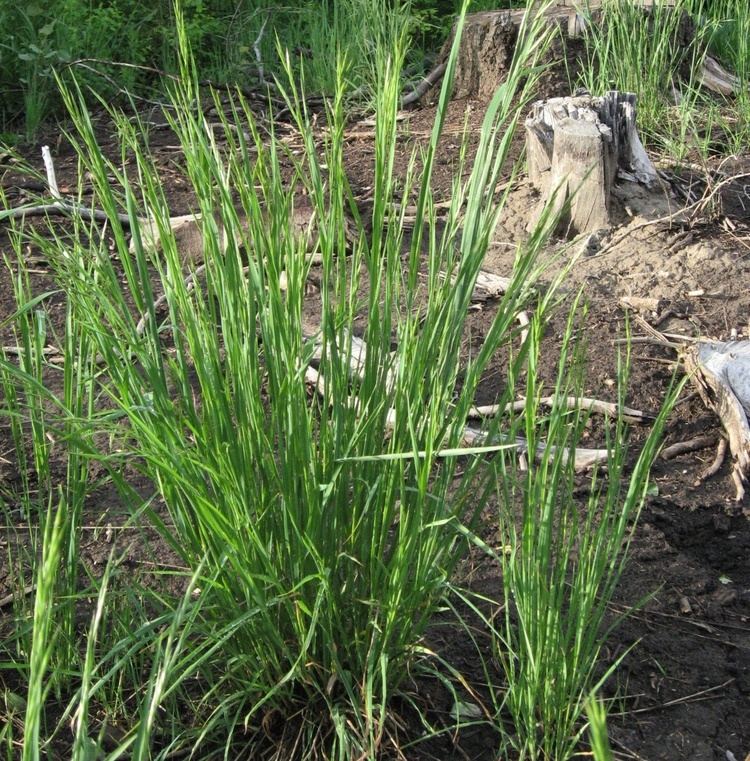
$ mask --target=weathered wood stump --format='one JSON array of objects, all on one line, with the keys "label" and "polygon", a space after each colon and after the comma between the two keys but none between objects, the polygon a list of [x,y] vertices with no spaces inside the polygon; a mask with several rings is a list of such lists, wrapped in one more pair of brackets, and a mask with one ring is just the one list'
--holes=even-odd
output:
[{"label": "weathered wood stump", "polygon": [[[525,9],[480,12],[467,15],[458,56],[452,97],[489,100],[506,78],[518,38],[519,28],[524,18]],[[586,65],[587,56],[579,54],[584,43],[576,40],[586,35],[589,24],[606,23],[607,16],[602,7],[602,0],[558,0],[553,5],[537,8],[548,24],[557,26],[561,34],[553,36],[550,58],[567,57],[569,72],[574,77],[580,66]],[[697,74],[698,80],[707,88],[725,95],[737,94],[740,84],[734,75],[726,71],[710,56],[697,56],[690,54],[695,38],[695,24],[686,11],[678,11],[682,14],[674,42],[676,68],[682,78],[689,82],[692,78],[695,61],[701,61]],[[639,0],[638,4],[646,15],[652,11],[652,6],[671,7],[676,5],[675,0]],[[444,46],[438,61],[444,64],[454,39],[452,34]],[[554,68],[543,75],[542,80],[557,79]],[[420,98],[434,82],[430,80],[419,94]],[[431,73],[435,81],[440,75],[437,68]],[[411,97],[408,102],[414,102],[418,97]],[[545,91],[555,91],[545,86]]]},{"label": "weathered wood stump", "polygon": [[610,204],[611,190],[618,176],[650,186],[656,179],[656,171],[641,142],[636,127],[635,94],[612,91],[601,97],[593,97],[589,94],[551,99],[534,103],[526,124],[527,165],[530,181],[541,193],[541,203],[531,222],[536,221],[544,206],[551,198],[553,212],[561,212],[561,224],[574,235],[610,227]]},{"label": "weathered wood stump", "polygon": [[[506,79],[517,43],[520,26],[524,18],[525,9],[516,9],[473,13],[467,15],[459,49],[452,97],[489,100]],[[558,25],[564,36],[571,37],[579,35],[583,27],[583,16],[574,7],[553,5],[545,9],[544,16],[546,23]],[[555,36],[551,56],[558,58],[562,56],[561,37]],[[452,44],[452,34],[443,49],[440,60],[446,59]]]}]

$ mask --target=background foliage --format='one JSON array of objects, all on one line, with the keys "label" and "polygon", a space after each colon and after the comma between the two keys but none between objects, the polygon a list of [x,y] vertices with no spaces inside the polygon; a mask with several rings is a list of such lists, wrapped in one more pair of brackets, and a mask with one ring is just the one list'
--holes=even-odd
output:
[{"label": "background foliage", "polygon": [[[292,66],[298,73],[304,63],[307,93],[333,93],[336,56],[343,53],[349,63],[350,93],[364,102],[373,102],[373,56],[379,24],[384,17],[394,17],[407,29],[409,40],[403,78],[417,80],[431,65],[458,11],[458,0],[302,0],[295,4],[281,4],[268,0],[182,0],[187,35],[202,79],[248,87],[259,84],[258,54],[267,79],[279,74],[277,45],[290,52]],[[164,98],[162,71],[175,73],[177,57],[173,0],[158,0],[147,4],[134,0],[55,0],[53,15],[41,0],[32,0],[31,4],[0,3],[0,28],[9,31],[0,43],[0,133],[9,138],[22,132],[30,140],[43,122],[64,114],[54,75],[74,70],[78,81],[110,102]],[[685,7],[708,33],[703,35],[720,59],[746,79],[748,13],[744,0],[685,0]],[[481,11],[524,4],[518,0],[474,0],[470,10]]]}]

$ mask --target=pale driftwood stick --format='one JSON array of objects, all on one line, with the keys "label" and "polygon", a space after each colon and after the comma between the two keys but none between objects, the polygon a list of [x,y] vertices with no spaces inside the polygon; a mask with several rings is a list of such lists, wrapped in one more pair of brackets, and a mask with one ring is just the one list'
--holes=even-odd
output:
[{"label": "pale driftwood stick", "polygon": [[745,496],[745,489],[743,476],[736,466],[734,467],[731,475],[736,491],[735,501],[739,503],[743,501]]},{"label": "pale driftwood stick", "polygon": [[[516,447],[521,454],[529,448],[526,442],[523,438],[516,438],[515,442],[504,442],[500,440],[489,439],[485,432],[467,425],[463,430],[461,437],[461,446],[470,449],[474,447],[500,445],[507,443]],[[576,449],[573,454],[576,470],[586,470],[596,464],[606,462],[610,453],[605,449]],[[308,366],[305,371],[305,382],[312,387],[319,395],[324,396],[325,392],[325,379],[322,373],[313,367]],[[365,342],[358,339],[357,354],[352,351],[349,361],[352,373],[360,373],[362,369],[363,358],[366,354],[367,348]],[[396,411],[390,407],[386,416],[386,427],[391,431],[396,423]],[[547,445],[542,443],[537,446],[536,455],[537,459],[541,458],[547,449]],[[359,408],[359,400],[349,397],[346,402]],[[317,341],[316,353],[319,357],[322,352],[322,348]],[[569,452],[565,451],[563,457],[567,459]]]},{"label": "pale driftwood stick", "polygon": [[507,277],[503,277],[484,270],[480,270],[477,275],[475,285],[471,297],[473,301],[480,301],[500,298],[507,290],[511,283],[511,279]]},{"label": "pale driftwood stick", "polygon": [[650,336],[631,336],[633,337],[615,339],[612,341],[613,345],[631,345],[642,344],[655,345],[667,348],[671,348],[677,350],[681,349],[681,345],[669,342],[670,341],[656,339]]},{"label": "pale driftwood stick", "polygon": [[[195,281],[206,271],[206,265],[204,264],[198,267],[191,273],[185,277],[183,283],[188,292],[192,291],[195,286]],[[143,334],[148,323],[150,312],[144,312],[141,316],[136,326],[136,336],[140,338]],[[162,306],[167,300],[167,293],[165,292],[154,301],[152,308],[154,312]]]},{"label": "pale driftwood stick", "polygon": [[413,90],[402,97],[400,107],[404,108],[420,100],[425,94],[429,90],[437,83],[444,73],[446,69],[446,63],[444,62],[438,65],[429,72],[424,78]]},{"label": "pale driftwood stick", "polygon": [[727,439],[722,436],[719,440],[714,460],[707,468],[700,473],[694,482],[694,486],[698,486],[706,480],[716,474],[721,468],[724,462],[728,445]]},{"label": "pale driftwood stick", "polygon": [[528,337],[529,330],[528,328],[530,321],[528,315],[525,311],[520,311],[516,316],[517,320],[521,326],[521,344],[525,343]]},{"label": "pale driftwood stick", "polygon": [[[344,339],[344,346],[349,340],[351,343],[351,351],[348,360],[351,374],[356,377],[361,378],[364,372],[368,349],[365,341],[355,336],[351,335],[345,334]],[[314,346],[312,359],[316,361],[322,359],[323,347],[318,339],[308,334],[306,338],[314,340]],[[385,382],[387,390],[392,390],[396,380],[394,369],[388,369],[386,373]]]},{"label": "pale driftwood stick", "polygon": [[700,83],[707,88],[722,95],[727,96],[738,94],[741,88],[741,83],[738,77],[725,70],[712,56],[706,56],[703,61],[700,72]]},{"label": "pale driftwood stick", "polygon": [[253,44],[253,48],[256,59],[259,80],[261,84],[265,85],[266,81],[260,48],[260,43],[262,39],[268,19],[267,15],[262,24],[258,35]]},{"label": "pale driftwood stick", "polygon": [[[197,279],[202,276],[206,269],[206,263],[198,267],[184,278],[183,283],[189,293],[194,289]],[[141,316],[136,326],[136,335],[141,338],[148,323],[150,312],[144,312]],[[153,310],[155,311],[164,305],[167,300],[166,292],[158,297],[153,303]],[[287,280],[286,271],[279,272],[279,286],[282,291],[287,291]],[[250,267],[245,267],[241,270],[243,275],[247,275],[249,271]],[[311,337],[306,334],[306,338]]]},{"label": "pale driftwood stick", "polygon": [[[558,404],[572,410],[580,409],[613,417],[618,415],[618,405],[616,404],[592,398],[571,396],[563,397],[547,396],[540,399],[538,404],[548,407]],[[631,423],[644,423],[654,420],[653,416],[636,409],[624,406],[621,410],[623,421]],[[470,408],[469,417],[475,419],[494,416],[501,411],[501,405],[485,405]],[[519,411],[524,410],[528,401],[524,398],[508,404],[502,407],[502,411]]]},{"label": "pale driftwood stick", "polygon": [[[479,270],[471,297],[471,301],[476,302],[481,302],[500,298],[507,290],[511,283],[511,279],[507,277],[503,277],[484,270]],[[439,277],[444,281],[448,275],[444,272],[440,272]],[[455,275],[450,279],[455,283]]]},{"label": "pale driftwood stick", "polygon": [[[0,220],[52,215],[71,216],[77,216],[84,220],[107,222],[112,218],[102,210],[88,208],[70,201],[61,201],[49,204],[31,205],[0,211]],[[125,214],[117,214],[116,218],[122,225],[130,225],[131,219]]]},{"label": "pale driftwood stick", "polygon": [[[53,161],[48,146],[43,146],[42,151],[50,194],[56,200],[52,203],[46,204],[33,204],[0,211],[0,220],[50,215],[77,216],[84,220],[89,220],[106,222],[110,220],[111,216],[101,210],[88,208],[76,202],[64,200],[59,191],[56,179]],[[121,224],[130,225],[132,219],[126,214],[117,214],[116,218]],[[145,224],[146,220],[138,220]]]},{"label": "pale driftwood stick", "polygon": [[[166,227],[176,236],[179,249],[183,260],[194,261],[199,260],[204,256],[203,215],[199,212],[171,217],[167,220]],[[322,264],[322,254],[313,250],[316,242],[315,211],[308,206],[301,204],[290,212],[289,224],[296,236],[303,239],[308,249],[306,260],[312,264]],[[141,243],[147,251],[158,251],[161,246],[161,234],[159,226],[154,218],[141,221]],[[220,238],[220,249],[225,252],[228,242],[226,229],[221,219],[217,216],[215,220]],[[243,235],[248,235],[250,221],[244,216],[239,219],[239,229]],[[346,240],[350,242],[355,235],[348,223],[345,228]],[[131,238],[130,249],[134,253],[135,240]]]},{"label": "pale driftwood stick", "polygon": [[627,309],[634,309],[640,311],[644,311],[658,313],[663,303],[663,299],[628,296],[620,297],[620,305]]},{"label": "pale driftwood stick", "polygon": [[[4,608],[13,603],[17,596],[12,593],[0,598],[0,609]],[[20,592],[20,596],[27,596],[33,593],[36,589],[36,584],[32,584],[24,587]]]},{"label": "pale driftwood stick", "polygon": [[58,201],[62,200],[56,180],[54,165],[49,147],[45,144],[42,148],[42,157],[45,168],[49,190],[52,197]]},{"label": "pale driftwood stick", "polygon": [[692,439],[678,442],[667,447],[662,450],[660,455],[663,460],[669,460],[686,453],[697,451],[707,448],[715,444],[716,440],[716,436],[699,436]]},{"label": "pale driftwood stick", "polygon": [[[17,346],[4,346],[0,347],[0,351],[6,354],[17,355],[22,354],[25,350],[24,348]],[[55,347],[46,347],[41,350],[42,356],[52,356],[62,354],[61,350]]]}]

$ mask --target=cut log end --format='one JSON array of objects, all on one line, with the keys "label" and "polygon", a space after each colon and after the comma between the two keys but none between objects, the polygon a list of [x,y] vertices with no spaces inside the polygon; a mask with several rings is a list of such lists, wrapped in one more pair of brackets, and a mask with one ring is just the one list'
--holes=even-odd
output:
[{"label": "cut log end", "polygon": [[532,218],[532,226],[549,202],[567,230],[575,234],[595,231],[610,226],[610,196],[617,174],[621,170],[648,186],[655,182],[657,174],[640,140],[636,127],[635,94],[613,91],[600,98],[587,95],[555,98],[535,103],[526,122],[528,177],[542,195],[540,207]]}]

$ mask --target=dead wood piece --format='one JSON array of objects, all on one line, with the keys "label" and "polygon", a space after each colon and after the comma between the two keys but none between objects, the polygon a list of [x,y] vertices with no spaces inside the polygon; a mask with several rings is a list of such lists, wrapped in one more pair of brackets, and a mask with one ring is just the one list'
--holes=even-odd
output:
[{"label": "dead wood piece", "polygon": [[[573,396],[563,397],[548,396],[539,399],[539,404],[546,407],[551,407],[555,405],[559,405],[571,410],[579,409],[614,417],[618,416],[618,404],[587,397],[577,397]],[[619,410],[624,421],[630,423],[646,423],[654,420],[653,416],[633,408],[624,406]],[[482,418],[496,415],[501,410],[501,405],[485,405],[470,408],[469,418]],[[506,411],[520,411],[526,408],[527,399],[523,398],[502,407]]]},{"label": "dead wood piece", "polygon": [[721,437],[719,440],[714,460],[708,467],[699,474],[694,483],[696,487],[714,475],[719,472],[724,462],[728,445],[727,439]]},{"label": "dead wood piece", "polygon": [[499,276],[484,270],[479,270],[472,293],[471,300],[477,302],[491,300],[500,298],[507,290],[511,282],[510,278]]},{"label": "dead wood piece", "polygon": [[529,331],[530,320],[527,313],[524,311],[520,311],[516,316],[517,321],[521,327],[521,331],[520,336],[521,344],[525,344],[528,337]]},{"label": "dead wood piece", "polygon": [[[578,448],[572,451],[575,471],[584,471],[598,464],[607,462],[610,452],[606,449],[596,449]],[[496,440],[488,437],[486,433],[470,426],[466,426],[463,431],[462,444],[467,447],[489,446],[507,443],[501,439]],[[548,450],[553,454],[557,451],[557,447],[541,442],[536,446],[535,459],[541,460]],[[528,441],[517,436],[514,442],[507,442],[515,446],[520,456],[528,453]],[[571,455],[570,450],[565,449],[562,456],[564,464],[568,462]]]},{"label": "dead wood piece", "polygon": [[31,584],[24,587],[16,593],[11,593],[1,598],[0,599],[0,609],[4,608],[14,603],[18,599],[23,596],[27,596],[36,591],[37,584]]},{"label": "dead wood piece", "polygon": [[[528,450],[528,444],[524,439],[519,437],[512,441],[503,440],[502,437],[489,437],[485,431],[466,425],[462,431],[461,446],[469,449],[481,446],[508,446],[515,447],[521,455]],[[605,463],[610,453],[605,449],[587,449],[581,448],[573,451],[574,466],[577,471],[584,471],[599,463]],[[344,338],[352,343],[348,361],[353,375],[359,375],[363,372],[367,354],[367,347],[364,341],[353,336]],[[305,372],[305,380],[320,396],[325,394],[325,378],[323,372],[309,365]],[[322,357],[323,349],[319,337],[310,337],[314,342],[313,360],[318,360]],[[396,412],[392,407],[386,415],[386,426],[390,431],[396,426]],[[543,442],[537,445],[536,456],[538,460],[544,455],[549,446]],[[395,380],[394,370],[388,369],[386,373],[386,382],[391,388]],[[358,399],[350,397],[347,402],[359,410],[360,403]],[[566,461],[570,454],[567,450],[562,454]]]},{"label": "dead wood piece", "polygon": [[619,168],[634,175],[637,180],[647,186],[651,186],[657,179],[657,172],[642,143],[638,134],[636,124],[636,96],[631,93],[609,91],[597,104],[597,112],[599,119],[611,128],[614,142],[614,152]]},{"label": "dead wood piece", "polygon": [[401,103],[401,109],[405,108],[419,101],[440,79],[443,75],[446,69],[446,63],[442,62],[432,69],[414,89],[413,91],[402,96]]},{"label": "dead wood piece", "polygon": [[537,101],[525,123],[529,180],[543,197],[529,225],[533,226],[549,202],[552,212],[561,214],[561,223],[575,234],[591,232],[610,227],[610,194],[619,170],[648,186],[656,182],[657,174],[638,136],[635,121],[635,94],[612,91],[601,97],[593,97],[588,94]]},{"label": "dead wood piece", "polygon": [[747,416],[750,412],[750,341],[735,341],[727,342],[701,341],[690,347],[684,354],[685,365],[704,402],[715,410],[728,436],[730,450],[734,458],[733,479],[737,488],[736,500],[740,501],[744,495],[744,485],[750,473],[750,427]]},{"label": "dead wood piece", "polygon": [[677,442],[663,449],[661,453],[661,459],[666,460],[673,459],[683,454],[701,450],[714,445],[716,441],[716,436],[699,436],[688,440]]},{"label": "dead wood piece", "polygon": [[[168,232],[175,237],[176,245],[183,263],[203,261],[205,254],[205,230],[207,223],[200,213],[170,217],[164,225],[152,218],[143,222],[139,231],[140,241],[146,251],[153,252],[159,251],[162,246],[162,236]],[[318,239],[315,211],[307,199],[300,197],[300,201],[295,203],[289,214],[291,234],[304,242],[311,263],[318,264],[322,262],[322,256],[316,251]],[[227,231],[221,219],[217,216],[214,221],[219,238],[219,245],[221,252],[226,251],[229,241]],[[245,217],[240,217],[238,232],[243,239],[249,232],[250,223]],[[138,241],[135,235],[131,239],[130,248],[132,254]],[[351,231],[347,228],[347,240],[351,235]]]},{"label": "dead wood piece", "polygon": [[[47,184],[50,194],[54,200],[52,203],[30,204],[0,211],[0,221],[7,219],[23,219],[27,217],[59,215],[66,216],[75,216],[84,220],[105,222],[110,221],[111,216],[102,210],[88,208],[79,203],[65,199],[59,191],[56,179],[54,164],[49,147],[45,145],[42,149],[42,156],[47,177]],[[118,213],[115,218],[122,224],[129,226],[133,220],[126,214]]]},{"label": "dead wood piece", "polygon": [[639,311],[658,313],[662,307],[664,303],[663,299],[646,297],[623,296],[620,300],[620,304],[626,309],[633,309]]},{"label": "dead wood piece", "polygon": [[[351,375],[358,378],[363,376],[367,359],[367,345],[365,341],[344,331],[342,336],[341,345],[337,348],[342,352],[347,352],[347,359]],[[307,332],[305,337],[313,342],[314,347],[312,357],[312,361],[320,361],[323,356],[323,345],[316,330],[315,334]],[[396,368],[392,366],[385,369],[384,382],[387,390],[392,390],[396,381]],[[391,360],[394,354],[390,354]]]},{"label": "dead wood piece", "polygon": [[[505,294],[511,282],[511,278],[500,276],[485,270],[479,270],[471,296],[471,301],[476,303],[498,299]],[[440,279],[444,281],[447,276],[445,272],[440,272]],[[455,282],[455,274],[452,278],[452,282]]]},{"label": "dead wood piece", "polygon": [[705,56],[701,68],[699,76],[700,82],[706,88],[725,96],[730,96],[738,94],[741,88],[741,83],[738,77],[724,69],[712,56]]}]

